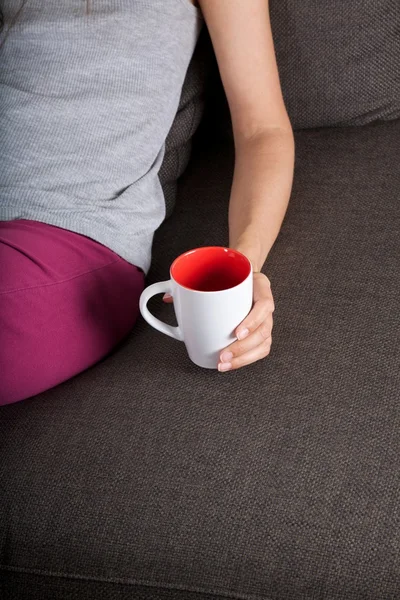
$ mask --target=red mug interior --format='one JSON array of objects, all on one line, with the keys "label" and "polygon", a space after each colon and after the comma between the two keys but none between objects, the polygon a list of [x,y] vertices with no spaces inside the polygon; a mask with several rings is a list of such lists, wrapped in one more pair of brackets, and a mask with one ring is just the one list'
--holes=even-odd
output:
[{"label": "red mug interior", "polygon": [[210,292],[220,291],[232,288],[243,282],[249,275],[251,271],[251,265],[248,259],[238,251],[222,247],[205,247],[189,251],[178,257],[173,263],[171,267],[171,276],[178,284],[193,291]]}]

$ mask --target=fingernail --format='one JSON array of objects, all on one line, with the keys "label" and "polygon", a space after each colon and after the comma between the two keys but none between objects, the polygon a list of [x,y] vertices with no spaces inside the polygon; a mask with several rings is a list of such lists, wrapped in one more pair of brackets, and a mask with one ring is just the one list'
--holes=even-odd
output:
[{"label": "fingernail", "polygon": [[249,330],[247,328],[239,331],[237,335],[238,339],[241,340],[245,338],[249,335]]},{"label": "fingernail", "polygon": [[172,295],[168,293],[164,294],[163,298],[164,300],[168,300],[172,298]]},{"label": "fingernail", "polygon": [[218,370],[221,372],[229,371],[232,367],[231,363],[219,363],[218,366]]},{"label": "fingernail", "polygon": [[229,361],[233,358],[233,354],[230,352],[223,352],[220,358],[221,362],[226,363],[231,362]]}]

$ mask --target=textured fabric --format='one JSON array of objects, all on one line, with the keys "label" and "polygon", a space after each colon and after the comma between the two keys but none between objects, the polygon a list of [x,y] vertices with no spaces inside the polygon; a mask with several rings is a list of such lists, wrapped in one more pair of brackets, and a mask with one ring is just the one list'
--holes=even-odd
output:
[{"label": "textured fabric", "polygon": [[88,368],[105,356],[131,330],[138,315],[139,298],[144,286],[144,273],[104,246],[87,237],[40,222],[24,220],[0,222],[0,405],[19,401],[52,387]]},{"label": "textured fabric", "polygon": [[0,220],[20,218],[35,219],[89,236],[115,251],[125,259],[147,271],[149,267],[153,234],[165,216],[165,204],[158,174],[165,150],[165,141],[176,113],[185,76],[201,27],[200,12],[187,0],[98,0],[91,2],[89,14],[85,14],[87,3],[80,0],[50,3],[45,0],[33,0],[21,6],[12,0],[6,0],[4,10],[6,25],[1,46],[0,77],[1,110],[0,115],[1,176]]},{"label": "textured fabric", "polygon": [[[270,358],[240,371],[224,374],[197,369],[186,356],[184,345],[158,333],[140,319],[132,336],[101,364],[35,399],[0,408],[0,557],[3,600],[32,600],[94,598],[107,599],[137,598],[171,600],[232,598],[246,600],[397,600],[400,596],[400,502],[399,315],[400,121],[366,127],[303,132],[297,135],[297,161],[293,196],[282,231],[266,265],[276,300],[274,341]],[[232,148],[226,145],[212,152],[200,147],[182,180],[176,211],[156,234],[154,260],[148,283],[167,278],[171,260],[190,246],[227,243],[226,217],[233,162]],[[151,308],[160,318],[172,320],[172,309],[157,299]]]},{"label": "textured fabric", "polygon": [[295,128],[302,128],[339,125],[362,125],[373,121],[400,118],[400,4],[398,0],[319,0],[270,0],[272,27],[282,87],[289,115]]},{"label": "textured fabric", "polygon": [[[185,588],[181,589],[172,586],[163,588],[158,585],[138,585],[106,578],[102,581],[61,576],[52,577],[50,588],[48,576],[40,574],[12,572],[1,573],[0,586],[0,594],[5,593],[1,597],[10,600],[29,600],[36,598],[43,600],[169,600],[225,600],[233,597],[225,594],[217,595],[200,591],[190,591]],[[32,596],[32,588],[34,591],[35,596]]]},{"label": "textured fabric", "polygon": [[[287,110],[294,129],[348,125],[362,125],[381,120],[400,119],[400,0],[270,0],[270,15],[281,85]],[[217,107],[213,122],[222,137],[232,138],[232,129],[228,107],[217,69],[214,63],[213,105]]]},{"label": "textured fabric", "polygon": [[183,86],[178,110],[166,140],[164,157],[159,172],[159,177],[164,194],[166,209],[166,216],[169,217],[172,213],[175,205],[177,192],[177,180],[183,173],[189,161],[192,144],[192,138],[199,125],[205,109],[205,96],[210,70],[213,60],[213,52],[207,28],[203,27],[185,78]]}]

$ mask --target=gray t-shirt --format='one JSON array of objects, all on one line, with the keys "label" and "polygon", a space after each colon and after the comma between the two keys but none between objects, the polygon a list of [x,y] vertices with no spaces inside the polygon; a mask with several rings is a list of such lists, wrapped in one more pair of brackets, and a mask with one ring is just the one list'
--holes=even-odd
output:
[{"label": "gray t-shirt", "polygon": [[149,268],[153,235],[165,216],[165,204],[158,173],[164,155],[165,141],[177,110],[184,78],[200,32],[202,21],[199,11],[187,0],[90,0],[90,14],[86,14],[87,2],[82,0],[30,0],[26,4],[12,0],[6,0],[2,5],[6,23],[0,41],[0,220],[31,219],[48,223],[89,236],[147,272]]}]

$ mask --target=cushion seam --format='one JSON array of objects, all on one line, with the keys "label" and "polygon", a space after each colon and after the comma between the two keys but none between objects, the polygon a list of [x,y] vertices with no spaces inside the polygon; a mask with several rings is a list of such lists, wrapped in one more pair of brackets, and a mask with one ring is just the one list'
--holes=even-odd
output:
[{"label": "cushion seam", "polygon": [[208,595],[213,594],[231,600],[272,600],[271,598],[252,594],[237,594],[233,592],[218,591],[217,589],[208,589],[195,586],[187,586],[176,584],[171,584],[146,580],[127,579],[108,577],[97,577],[86,575],[58,572],[46,571],[39,569],[33,569],[0,564],[0,571],[7,571],[52,577],[57,578],[63,578],[97,582],[100,583],[112,583],[140,587],[152,587],[160,589],[167,589],[181,591],[185,591]]}]

